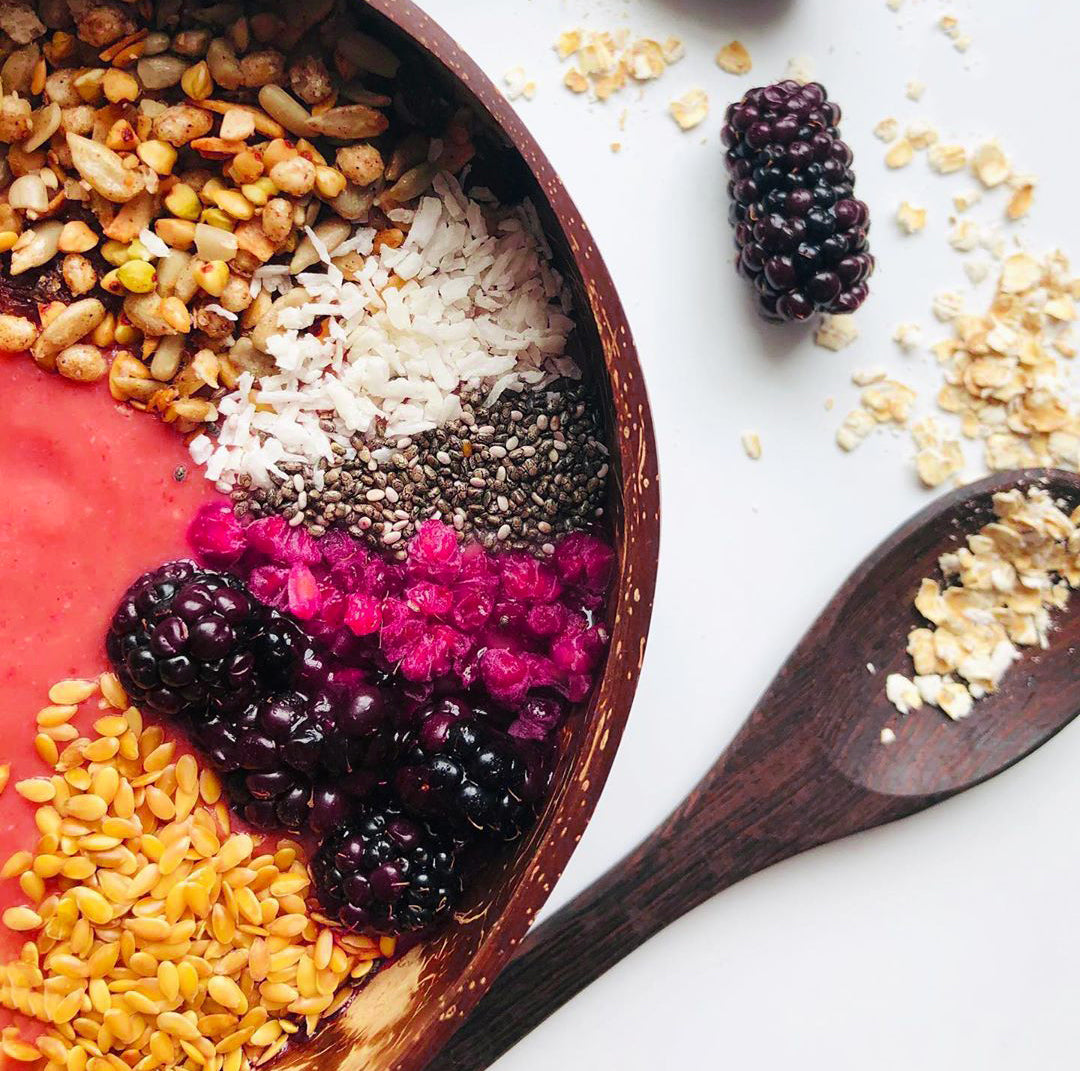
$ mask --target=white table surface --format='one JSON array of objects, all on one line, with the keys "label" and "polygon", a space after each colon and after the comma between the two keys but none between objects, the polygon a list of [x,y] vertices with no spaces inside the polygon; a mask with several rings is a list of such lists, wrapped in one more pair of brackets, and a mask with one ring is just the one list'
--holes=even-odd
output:
[{"label": "white table surface", "polygon": [[[850,371],[880,364],[920,390],[919,411],[931,412],[939,376],[926,353],[904,357],[889,339],[895,323],[919,320],[931,342],[948,332],[930,316],[931,297],[942,288],[969,289],[960,258],[945,242],[951,194],[974,185],[971,175],[934,176],[921,158],[905,171],[887,172],[872,127],[883,116],[930,119],[948,140],[997,136],[1021,166],[1040,177],[1033,214],[1014,231],[1035,251],[1058,246],[1080,258],[1080,224],[1076,214],[1075,57],[1080,7],[1057,0],[905,1],[899,15],[872,0],[420,0],[495,79],[519,64],[539,83],[537,98],[517,105],[589,222],[628,309],[650,392],[660,452],[664,539],[651,637],[635,708],[596,815],[548,908],[564,902],[627,852],[685,794],[734,732],[790,649],[858,559],[931,496],[916,484],[909,439],[880,432],[851,456],[836,449],[834,429],[857,397]],[[1080,726],[1073,726],[1017,769],[930,812],[782,864],[735,887],[655,938],[563,1009],[498,1064],[499,1071],[686,1068],[1074,1069],[1080,973],[1080,823]],[[752,85],[774,81],[795,55],[806,56],[846,114],[841,129],[855,151],[859,194],[871,204],[878,267],[870,300],[858,316],[861,338],[839,354],[819,349],[801,330],[760,325],[734,273],[719,133],[724,105]],[[551,43],[559,31],[577,24],[685,39],[688,56],[639,98],[636,90],[592,107],[565,91]],[[665,113],[670,98],[699,85],[710,93],[713,113],[697,131],[683,135]],[[749,78],[727,76],[712,61],[716,49],[735,36],[749,47],[756,67]],[[931,217],[923,235],[901,238],[892,215],[903,198],[926,205]],[[955,13],[974,42],[961,56],[934,23],[943,12]],[[738,439],[747,428],[760,432],[765,457],[748,461]],[[972,212],[978,218],[1000,219],[1005,196],[999,191]],[[905,85],[916,76],[928,85],[920,104],[905,99]],[[616,129],[622,107],[630,111],[625,132]]]}]

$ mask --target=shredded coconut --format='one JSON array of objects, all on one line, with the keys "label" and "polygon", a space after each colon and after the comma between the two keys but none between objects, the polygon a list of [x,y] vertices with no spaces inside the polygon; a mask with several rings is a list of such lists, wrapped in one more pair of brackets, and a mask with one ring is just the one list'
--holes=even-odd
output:
[{"label": "shredded coconut", "polygon": [[468,199],[452,176],[441,174],[415,211],[396,210],[395,221],[409,228],[402,246],[372,252],[373,231],[362,227],[333,252],[361,253],[364,262],[346,279],[314,232],[307,232],[322,262],[292,279],[270,264],[255,273],[262,287],[288,293],[294,283],[304,289],[309,300],[276,313],[276,330],[265,346],[277,369],[257,382],[248,372],[218,404],[222,419],[216,443],[201,435],[191,443],[193,458],[207,465],[207,478],[229,485],[241,475],[264,487],[282,463],[327,460],[342,450],[349,456],[354,435],[403,437],[429,430],[461,415],[460,392],[483,390],[494,400],[505,390],[538,389],[559,378],[580,378],[580,371],[565,349],[572,326],[569,294],[554,267],[534,209],[527,203],[510,209]]}]

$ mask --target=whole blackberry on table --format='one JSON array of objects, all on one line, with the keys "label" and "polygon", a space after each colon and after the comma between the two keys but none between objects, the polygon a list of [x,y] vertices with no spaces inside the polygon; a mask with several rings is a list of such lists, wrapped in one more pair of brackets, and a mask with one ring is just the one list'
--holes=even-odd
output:
[{"label": "whole blackberry on table", "polygon": [[427,928],[451,911],[461,893],[461,879],[454,844],[422,823],[400,813],[395,804],[367,806],[323,842],[311,864],[316,896],[324,911],[349,929],[395,934]]},{"label": "whole blackberry on table", "polygon": [[732,201],[729,213],[738,250],[737,270],[756,285],[761,313],[770,321],[804,321],[817,310],[832,313],[852,313],[868,296],[867,280],[874,268],[874,259],[867,250],[869,214],[866,204],[854,198],[853,154],[836,129],[842,112],[818,82],[805,85],[791,80],[751,90],[728,108],[722,133]]},{"label": "whole blackberry on table", "polygon": [[299,657],[300,639],[295,626],[278,612],[258,604],[238,578],[204,569],[186,559],[166,564],[140,577],[126,592],[114,614],[106,640],[107,653],[118,676],[133,701],[151,711],[165,715],[196,714],[241,707],[257,695],[277,691],[289,683]]},{"label": "whole blackberry on table", "polygon": [[415,741],[394,777],[394,788],[407,811],[448,829],[461,838],[484,836],[510,841],[518,838],[534,819],[535,775],[518,742],[490,725],[459,698],[447,698],[420,714],[422,719]]}]

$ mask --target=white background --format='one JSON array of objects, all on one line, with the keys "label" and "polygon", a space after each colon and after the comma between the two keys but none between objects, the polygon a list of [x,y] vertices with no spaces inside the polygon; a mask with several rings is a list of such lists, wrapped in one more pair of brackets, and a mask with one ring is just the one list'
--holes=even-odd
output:
[{"label": "white background", "polygon": [[[930,342],[948,333],[929,313],[938,289],[969,290],[961,257],[946,244],[951,195],[975,184],[970,175],[936,176],[921,157],[905,171],[887,172],[872,127],[885,115],[932,120],[948,141],[996,136],[1021,167],[1040,177],[1032,217],[1010,231],[1036,251],[1058,246],[1080,258],[1077,214],[1076,55],[1080,6],[1056,0],[905,1],[898,16],[874,0],[420,0],[496,80],[519,63],[539,83],[537,98],[517,105],[589,222],[628,309],[650,392],[660,452],[664,541],[652,632],[637,702],[597,813],[550,906],[558,906],[621,857],[687,792],[732,735],[797,639],[857,561],[929,497],[913,477],[910,440],[881,431],[851,456],[834,446],[835,427],[856,399],[851,370],[880,364],[919,390],[919,412],[931,412],[939,376],[926,352],[904,357],[889,338],[898,321],[920,321]],[[686,1068],[959,1069],[1075,1068],[1080,971],[1079,725],[1011,772],[973,792],[898,825],[814,852],[746,881],[661,934],[558,1013],[498,1064],[499,1071]],[[859,314],[860,340],[838,354],[819,349],[802,330],[760,325],[733,270],[719,132],[724,106],[752,85],[777,80],[795,55],[806,56],[846,114],[841,129],[855,151],[859,194],[871,204],[878,267],[871,299]],[[552,43],[559,30],[578,25],[684,38],[688,57],[647,88],[592,107],[562,88]],[[665,113],[670,98],[700,85],[712,97],[712,114],[698,130],[683,135]],[[755,71],[742,80],[719,71],[712,55],[734,36],[750,48]],[[903,198],[929,208],[925,233],[901,238],[892,215]],[[946,10],[957,15],[973,46],[961,56],[934,24]],[[765,457],[751,463],[738,443],[747,428],[760,432]],[[1000,220],[1006,195],[1000,190],[972,211],[979,219]],[[929,87],[920,104],[905,99],[905,85],[917,76]]]}]

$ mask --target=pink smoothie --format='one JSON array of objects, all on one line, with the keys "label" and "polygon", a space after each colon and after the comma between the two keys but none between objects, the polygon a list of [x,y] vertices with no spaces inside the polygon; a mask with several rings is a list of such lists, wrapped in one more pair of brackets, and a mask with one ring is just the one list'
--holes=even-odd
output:
[{"label": "pink smoothie", "polygon": [[[16,780],[46,772],[33,749],[35,711],[46,704],[49,685],[67,676],[93,677],[107,667],[103,645],[105,629],[118,598],[138,575],[168,559],[187,555],[185,528],[198,506],[215,493],[197,468],[192,468],[181,436],[153,417],[114,403],[103,384],[84,386],[41,371],[27,357],[0,355],[0,474],[5,502],[0,514],[0,763],[11,763],[11,784],[0,797],[0,863],[18,848],[32,849],[36,839],[32,805],[21,799],[12,788]],[[22,944],[18,937],[0,926],[0,962],[14,958]],[[25,900],[15,880],[1,880],[0,910]],[[174,475],[181,465],[189,471],[181,482]],[[0,1010],[0,1026],[9,1021]]]}]

